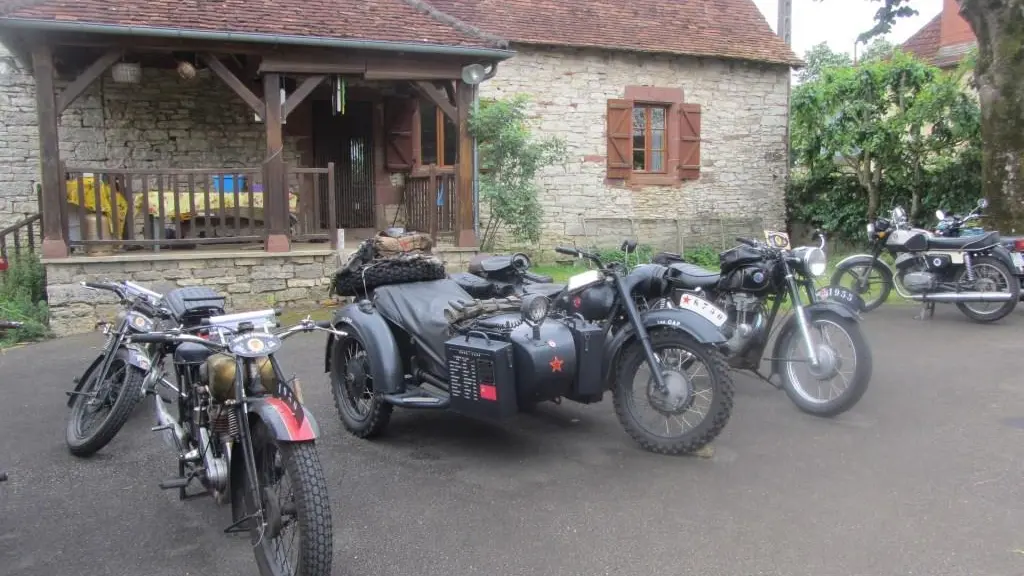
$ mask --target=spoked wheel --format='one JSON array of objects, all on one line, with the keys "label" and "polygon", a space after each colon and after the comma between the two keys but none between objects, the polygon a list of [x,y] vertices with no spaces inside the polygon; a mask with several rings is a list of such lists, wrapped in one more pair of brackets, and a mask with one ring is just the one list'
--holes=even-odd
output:
[{"label": "spoked wheel", "polygon": [[658,390],[640,342],[634,341],[623,353],[616,379],[614,394],[614,407],[620,422],[630,436],[645,449],[652,452],[675,455],[695,452],[714,440],[724,428],[730,417],[733,400],[733,383],[728,369],[720,353],[712,347],[700,344],[687,334],[676,330],[659,330],[650,335],[654,353],[660,360],[666,386],[666,390]]},{"label": "spoked wheel", "polygon": [[783,387],[790,399],[804,412],[826,417],[835,416],[852,408],[866,392],[872,374],[872,353],[856,321],[833,314],[821,314],[808,319],[810,336],[819,362],[817,366],[810,365],[801,332],[795,325],[781,337],[786,339],[781,346],[782,357],[791,361],[781,360]]},{"label": "spoked wheel", "polygon": [[[331,512],[325,480],[314,442],[291,443],[277,441],[262,424],[252,428],[253,447],[261,493],[264,521],[262,526],[257,522],[248,522],[257,565],[261,576],[330,576],[333,548],[333,532]],[[257,518],[257,506],[253,501],[252,490],[245,486],[244,498],[247,516]]]},{"label": "spoked wheel", "polygon": [[127,349],[119,348],[110,361],[104,375],[99,375],[103,362],[102,357],[93,363],[82,377],[85,382],[73,399],[66,430],[66,443],[70,452],[74,455],[82,457],[92,455],[111,441],[126,421],[141,397],[141,388],[145,374],[142,370],[131,365],[128,361],[129,354]]},{"label": "spoked wheel", "polygon": [[332,354],[331,386],[333,398],[341,420],[346,429],[355,436],[362,438],[369,438],[379,435],[387,425],[393,411],[393,406],[373,392],[373,376],[365,346],[354,334],[335,342]]},{"label": "spoked wheel", "polygon": [[892,277],[888,270],[878,261],[871,264],[856,264],[837,269],[831,279],[831,285],[847,288],[860,296],[864,302],[864,312],[872,311],[886,301],[892,289]]},{"label": "spoked wheel", "polygon": [[1007,301],[958,302],[957,306],[961,312],[973,320],[979,322],[990,322],[998,320],[1009,314],[1015,307],[1019,299],[1019,279],[1007,266],[997,259],[988,256],[974,258],[972,264],[975,279],[972,284],[966,277],[967,267],[962,268],[957,278],[957,282],[964,286],[971,286],[968,290],[983,292],[1008,292],[1013,296]]}]

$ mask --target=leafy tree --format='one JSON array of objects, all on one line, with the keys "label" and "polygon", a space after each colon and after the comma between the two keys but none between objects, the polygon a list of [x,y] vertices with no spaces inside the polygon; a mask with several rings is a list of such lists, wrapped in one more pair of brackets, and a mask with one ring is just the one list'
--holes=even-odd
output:
[{"label": "leafy tree", "polygon": [[795,87],[791,107],[791,146],[799,166],[815,180],[831,178],[840,167],[853,174],[867,202],[867,218],[873,218],[878,212],[884,183],[898,178],[911,195],[911,216],[919,212],[928,168],[956,162],[956,156],[978,139],[979,117],[976,103],[962,91],[955,76],[948,75],[901,52],[897,52],[889,59],[874,59],[858,65],[827,69],[817,80]]},{"label": "leafy tree", "polygon": [[871,43],[867,45],[862,55],[860,56],[859,61],[862,62],[885,58],[892,55],[897,47],[893,43],[881,38],[875,38]]},{"label": "leafy tree", "polygon": [[[975,78],[979,94],[981,113],[983,192],[990,202],[988,212],[995,227],[1007,233],[1013,233],[1024,227],[1024,102],[1024,0],[958,0],[961,14],[970,25],[977,39],[978,51]],[[914,0],[868,0],[880,5],[875,16],[876,25],[861,35],[864,40],[888,33],[897,18],[918,14],[912,7]]]},{"label": "leafy tree", "polygon": [[826,42],[822,42],[813,46],[804,53],[805,67],[800,70],[797,75],[797,79],[800,84],[815,80],[820,77],[824,70],[837,67],[847,66],[852,64],[852,60],[847,53],[837,52],[831,49]]},{"label": "leafy tree", "polygon": [[542,168],[565,161],[566,153],[564,141],[554,137],[543,139],[534,138],[527,123],[528,97],[521,95],[506,99],[481,99],[479,109],[470,116],[470,132],[478,140],[480,172],[479,185],[481,200],[488,206],[489,216],[480,244],[484,250],[490,250],[500,229],[505,226],[514,238],[522,242],[539,242],[543,211],[538,198],[539,190],[535,177]]}]

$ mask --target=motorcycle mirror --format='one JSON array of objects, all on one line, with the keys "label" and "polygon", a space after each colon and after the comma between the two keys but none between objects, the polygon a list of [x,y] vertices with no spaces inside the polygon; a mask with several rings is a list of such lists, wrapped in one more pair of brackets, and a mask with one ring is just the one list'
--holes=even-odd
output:
[{"label": "motorcycle mirror", "polygon": [[940,209],[941,210],[936,210],[935,215],[938,220],[942,220],[945,219],[945,213]]},{"label": "motorcycle mirror", "polygon": [[631,254],[635,252],[637,248],[637,240],[628,239],[623,242],[620,249],[627,254]]},{"label": "motorcycle mirror", "polygon": [[978,200],[978,207],[982,209],[987,208],[988,204],[988,200],[986,198],[982,198]]}]

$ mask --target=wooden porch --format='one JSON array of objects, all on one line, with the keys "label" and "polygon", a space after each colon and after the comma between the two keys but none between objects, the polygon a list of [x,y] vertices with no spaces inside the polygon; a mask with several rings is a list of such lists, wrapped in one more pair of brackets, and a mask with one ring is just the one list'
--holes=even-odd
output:
[{"label": "wooden porch", "polygon": [[[482,64],[464,57],[420,56],[218,42],[38,32],[3,38],[30,59],[37,85],[42,190],[40,200],[43,257],[53,259],[80,253],[95,255],[117,252],[175,250],[228,245],[259,245],[268,252],[288,252],[294,242],[335,245],[339,230],[381,228],[396,225],[429,233],[458,247],[475,247],[472,145],[467,123],[477,87],[462,80],[463,67]],[[113,67],[126,61],[194,77],[197,67],[230,89],[232,101],[262,125],[262,161],[237,166],[214,166],[168,157],[159,162],[89,162],[62,156],[60,118]],[[455,149],[444,162],[420,160],[418,150],[419,109],[424,102],[438,109],[438,118],[454,126]],[[365,120],[365,138],[358,143],[344,131]],[[324,133],[332,122],[343,124],[342,132]],[[352,111],[347,119],[335,119],[347,104]],[[296,149],[286,149],[286,142],[299,142]]]}]

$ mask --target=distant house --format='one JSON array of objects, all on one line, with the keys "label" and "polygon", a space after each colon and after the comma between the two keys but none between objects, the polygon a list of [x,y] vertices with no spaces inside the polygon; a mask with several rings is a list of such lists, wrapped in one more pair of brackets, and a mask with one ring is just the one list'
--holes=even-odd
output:
[{"label": "distant house", "polygon": [[961,17],[957,0],[945,0],[942,11],[900,46],[903,50],[913,54],[919,59],[943,69],[948,70],[956,68],[970,50],[977,46],[976,38],[968,22]]}]

